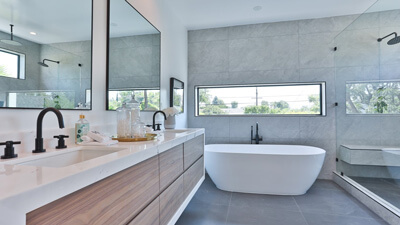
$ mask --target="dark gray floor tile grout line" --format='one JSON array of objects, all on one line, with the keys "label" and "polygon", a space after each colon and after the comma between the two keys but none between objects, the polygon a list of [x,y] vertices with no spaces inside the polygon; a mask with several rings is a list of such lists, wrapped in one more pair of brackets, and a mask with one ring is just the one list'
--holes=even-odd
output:
[{"label": "dark gray floor tile grout line", "polygon": [[227,216],[226,214],[225,224],[227,224],[229,213],[231,204],[232,198],[233,193],[231,191],[230,193],[230,199],[228,205]]},{"label": "dark gray floor tile grout line", "polygon": [[307,225],[309,225],[309,224],[302,211],[295,198],[292,196],[293,199],[301,214],[303,218]]},{"label": "dark gray floor tile grout line", "polygon": [[[182,215],[182,219],[178,220],[177,225],[226,225],[230,224],[241,225],[260,225],[270,222],[281,225],[296,224],[307,225],[324,224],[335,225],[360,224],[371,225],[388,224],[380,218],[361,203],[346,192],[332,181],[317,181],[305,195],[299,196],[261,196],[256,198],[253,194],[238,193],[221,191],[214,185],[208,176],[205,181],[198,191],[197,195]],[[222,196],[225,201],[221,202],[228,205],[218,205],[206,201],[210,197],[215,198]],[[322,208],[327,206],[328,210],[319,210],[312,206],[320,203]],[[350,205],[349,209],[352,213],[348,213],[341,208],[343,204]],[[209,210],[202,210],[208,205],[213,208],[211,215]],[[196,206],[196,202],[200,200],[200,206]],[[286,208],[291,204],[293,208]],[[324,199],[321,204],[321,198]],[[330,211],[329,207],[333,207]],[[240,213],[239,217],[236,213]]]}]

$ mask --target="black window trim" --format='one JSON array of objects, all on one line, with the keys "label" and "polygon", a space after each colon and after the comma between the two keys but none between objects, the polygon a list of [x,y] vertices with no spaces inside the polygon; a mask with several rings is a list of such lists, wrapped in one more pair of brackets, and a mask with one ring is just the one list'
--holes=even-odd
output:
[{"label": "black window trim", "polygon": [[[266,83],[262,83],[240,84],[234,84],[212,85],[194,85],[194,97],[195,101],[194,108],[194,116],[197,117],[327,117],[326,96],[326,81],[313,81],[311,82],[298,82]],[[321,99],[320,104],[321,114],[251,114],[229,115],[225,114],[219,115],[199,115],[198,108],[199,110],[199,88],[216,88],[239,87],[256,87],[279,86],[303,86],[306,85],[320,85],[320,95]]]}]

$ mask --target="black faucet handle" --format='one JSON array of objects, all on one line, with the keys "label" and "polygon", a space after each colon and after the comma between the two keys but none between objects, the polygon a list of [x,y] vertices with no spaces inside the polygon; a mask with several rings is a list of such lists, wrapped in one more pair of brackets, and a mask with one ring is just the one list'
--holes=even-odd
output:
[{"label": "black faucet handle", "polygon": [[6,147],[13,147],[14,144],[21,144],[21,141],[8,141],[0,143],[0,145],[6,145]]},{"label": "black faucet handle", "polygon": [[67,135],[57,135],[59,136],[54,136],[54,138],[58,138],[59,139],[58,142],[58,146],[57,144],[56,149],[60,149],[67,148],[67,145],[65,145],[65,141],[64,138],[69,138],[69,136]]},{"label": "black faucet handle", "polygon": [[14,149],[13,145],[16,144],[21,144],[21,141],[8,141],[0,143],[0,145],[4,145],[6,146],[4,150],[4,155],[1,156],[1,159],[5,159],[16,158],[18,155],[14,153]]},{"label": "black faucet handle", "polygon": [[155,132],[156,131],[161,130],[161,127],[160,129],[161,124],[157,123],[159,124],[155,124],[156,126]]},{"label": "black faucet handle", "polygon": [[61,139],[64,138],[69,138],[69,136],[67,135],[57,135],[53,137],[56,138]]}]

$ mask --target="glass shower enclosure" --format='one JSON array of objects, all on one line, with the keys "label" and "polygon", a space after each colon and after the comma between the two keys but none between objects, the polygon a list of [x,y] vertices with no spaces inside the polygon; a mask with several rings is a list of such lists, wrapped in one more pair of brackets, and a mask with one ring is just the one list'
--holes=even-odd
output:
[{"label": "glass shower enclosure", "polygon": [[336,104],[335,108],[336,126],[336,138],[337,158],[336,169],[337,173],[348,177],[366,189],[370,196],[400,216],[400,81],[400,37],[396,37],[400,34],[400,1],[379,0],[364,13],[358,16],[355,20],[336,36],[334,40],[335,86]]}]

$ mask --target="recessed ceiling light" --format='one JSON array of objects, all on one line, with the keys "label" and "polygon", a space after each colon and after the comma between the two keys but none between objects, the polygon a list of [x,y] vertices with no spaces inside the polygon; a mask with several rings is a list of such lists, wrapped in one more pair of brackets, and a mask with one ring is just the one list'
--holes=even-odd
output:
[{"label": "recessed ceiling light", "polygon": [[262,8],[262,6],[256,6],[252,8],[254,9],[252,10],[256,11],[260,11]]},{"label": "recessed ceiling light", "polygon": [[30,32],[31,35],[36,35],[36,33],[34,32]]}]

